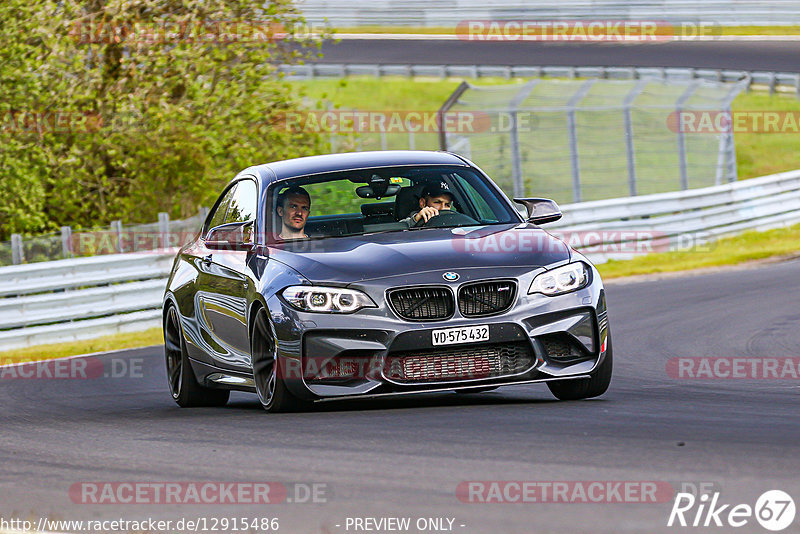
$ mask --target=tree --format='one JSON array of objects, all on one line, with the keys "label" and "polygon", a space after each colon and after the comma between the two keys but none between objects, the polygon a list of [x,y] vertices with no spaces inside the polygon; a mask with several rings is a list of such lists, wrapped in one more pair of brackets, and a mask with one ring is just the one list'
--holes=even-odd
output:
[{"label": "tree", "polygon": [[317,132],[282,129],[282,117],[300,107],[299,98],[277,72],[277,64],[303,61],[318,47],[319,39],[308,37],[301,18],[288,0],[265,3],[240,0],[94,0],[79,2],[64,0],[5,0],[0,7],[0,87],[4,96],[0,106],[0,240],[12,232],[39,232],[65,224],[86,228],[115,219],[153,221],[162,210],[177,218],[194,214],[200,205],[209,205],[226,182],[247,165],[324,151],[324,138]]}]

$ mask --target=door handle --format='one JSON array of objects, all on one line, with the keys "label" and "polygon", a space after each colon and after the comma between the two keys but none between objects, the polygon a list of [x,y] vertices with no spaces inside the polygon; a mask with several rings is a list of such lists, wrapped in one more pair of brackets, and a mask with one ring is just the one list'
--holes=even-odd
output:
[{"label": "door handle", "polygon": [[212,254],[210,254],[202,258],[203,265],[210,266],[212,262]]}]

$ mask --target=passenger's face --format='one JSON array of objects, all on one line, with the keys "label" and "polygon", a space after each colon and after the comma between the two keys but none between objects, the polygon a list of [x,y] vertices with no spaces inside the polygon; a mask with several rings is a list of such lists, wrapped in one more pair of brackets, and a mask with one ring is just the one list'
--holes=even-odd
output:
[{"label": "passenger's face", "polygon": [[282,220],[284,225],[295,230],[303,230],[310,212],[310,202],[308,198],[303,195],[290,195],[284,201],[284,205],[278,207],[278,213]]},{"label": "passenger's face", "polygon": [[430,196],[420,199],[420,207],[432,207],[438,210],[451,210],[452,200],[450,195],[443,194],[445,195],[434,196]]}]

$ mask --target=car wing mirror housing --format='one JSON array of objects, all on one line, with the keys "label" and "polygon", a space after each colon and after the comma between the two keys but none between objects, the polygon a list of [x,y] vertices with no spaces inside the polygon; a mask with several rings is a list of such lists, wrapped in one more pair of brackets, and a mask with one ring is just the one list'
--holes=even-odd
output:
[{"label": "car wing mirror housing", "polygon": [[527,213],[527,221],[536,224],[542,224],[556,221],[562,218],[562,213],[557,203],[551,199],[541,198],[513,198],[514,202],[522,204],[526,207]]},{"label": "car wing mirror housing", "polygon": [[205,240],[205,244],[207,248],[215,250],[223,250],[246,251],[252,249],[254,245],[253,236],[253,221],[243,223],[238,223],[222,225],[211,229],[208,233]]}]

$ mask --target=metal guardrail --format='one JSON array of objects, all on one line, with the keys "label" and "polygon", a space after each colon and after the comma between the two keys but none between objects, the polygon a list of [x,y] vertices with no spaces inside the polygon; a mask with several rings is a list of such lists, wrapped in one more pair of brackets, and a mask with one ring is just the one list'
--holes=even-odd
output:
[{"label": "metal guardrail", "polygon": [[561,206],[564,216],[560,221],[548,225],[547,229],[579,247],[593,262],[602,263],[610,259],[630,259],[648,251],[663,251],[701,248],[720,237],[731,236],[747,230],[764,230],[800,223],[800,170],[788,172],[706,188],[625,198],[602,200]]},{"label": "metal guardrail", "polygon": [[377,76],[408,76],[472,78],[491,77],[510,78],[533,78],[548,77],[574,79],[595,78],[624,80],[639,79],[684,80],[699,79],[723,82],[738,82],[746,80],[749,89],[766,89],[772,94],[778,91],[793,92],[800,99],[800,73],[688,68],[648,67],[564,66],[473,65],[367,64],[307,64],[303,65],[281,65],[278,69],[290,79],[308,79],[318,77]]},{"label": "metal guardrail", "polygon": [[528,0],[524,2],[516,0],[374,0],[365,4],[348,0],[301,0],[297,6],[309,23],[326,23],[336,27],[353,27],[367,25],[421,27],[452,27],[465,20],[500,20],[523,19],[550,20],[674,20],[711,22],[722,25],[784,25],[800,23],[800,0],[644,0],[625,2],[614,0]]},{"label": "metal guardrail", "polygon": [[0,268],[0,350],[85,339],[122,332],[146,329],[160,325],[160,310],[163,294],[175,251],[161,251],[157,253],[118,254],[5,267]]},{"label": "metal guardrail", "polygon": [[[83,339],[159,326],[163,291],[175,251],[157,253],[109,255],[0,268],[0,350]],[[563,220],[547,225],[547,230],[562,237],[598,263],[611,259],[626,259],[647,251],[682,249],[697,244],[700,237],[705,242],[747,230],[763,230],[800,222],[800,170],[700,189],[563,205]]]}]

